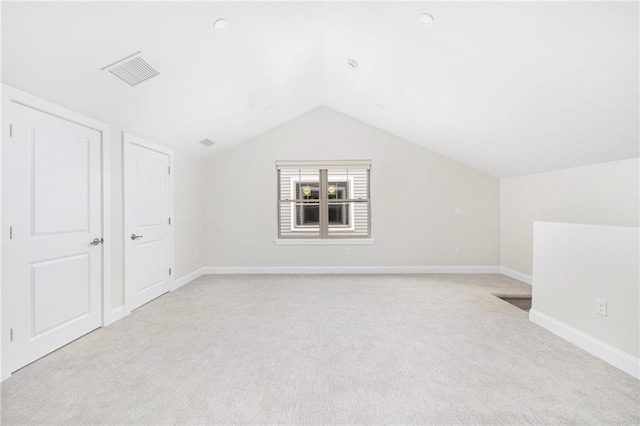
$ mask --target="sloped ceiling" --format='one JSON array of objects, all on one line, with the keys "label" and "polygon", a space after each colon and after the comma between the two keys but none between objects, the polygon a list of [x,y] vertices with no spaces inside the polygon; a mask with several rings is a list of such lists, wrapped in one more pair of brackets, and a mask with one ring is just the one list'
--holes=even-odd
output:
[{"label": "sloped ceiling", "polygon": [[[639,118],[638,51],[639,47],[638,4],[603,2],[424,3],[370,2],[150,3],[2,3],[2,81],[154,141],[204,156],[217,153],[320,106],[324,105],[499,178],[638,156]],[[162,74],[132,89],[100,69],[137,51]],[[215,31],[212,23],[222,17],[230,22],[225,31]],[[436,21],[430,26],[422,25],[417,16],[429,12]],[[217,144],[206,149],[197,142],[208,137]],[[359,63],[356,70],[346,65],[349,58]]]}]

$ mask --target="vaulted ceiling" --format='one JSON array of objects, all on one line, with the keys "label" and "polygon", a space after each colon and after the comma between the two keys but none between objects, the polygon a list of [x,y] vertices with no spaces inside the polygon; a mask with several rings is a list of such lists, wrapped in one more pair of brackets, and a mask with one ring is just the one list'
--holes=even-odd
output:
[{"label": "vaulted ceiling", "polygon": [[[349,2],[240,2],[2,3],[2,81],[148,139],[202,156],[215,154],[320,106],[326,106],[495,176],[504,177],[638,156],[639,118],[639,22],[638,3],[588,2],[437,3]],[[138,51],[161,75],[131,88],[101,68]],[[213,23],[222,17],[230,23],[223,31],[214,30]],[[433,25],[425,25],[418,19],[423,12],[434,16]],[[197,142],[208,137],[216,144],[206,149]],[[357,69],[348,65],[349,59],[357,62]]]}]

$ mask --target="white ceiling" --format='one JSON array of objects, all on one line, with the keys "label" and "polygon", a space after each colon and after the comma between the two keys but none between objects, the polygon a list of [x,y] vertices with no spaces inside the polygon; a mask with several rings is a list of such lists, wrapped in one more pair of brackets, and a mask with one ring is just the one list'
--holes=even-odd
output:
[{"label": "white ceiling", "polygon": [[[215,154],[320,106],[329,107],[490,174],[504,177],[639,156],[638,3],[574,3],[393,3],[389,2],[205,3],[12,3],[2,2],[2,81],[154,141],[201,155]],[[132,88],[99,69],[138,50],[162,75]],[[417,16],[425,11],[433,15],[436,23],[429,27],[420,24]],[[228,18],[230,27],[219,33],[211,26],[217,18]],[[208,137],[217,144],[207,149],[196,143]],[[349,58],[360,64],[355,72],[346,65]]]}]

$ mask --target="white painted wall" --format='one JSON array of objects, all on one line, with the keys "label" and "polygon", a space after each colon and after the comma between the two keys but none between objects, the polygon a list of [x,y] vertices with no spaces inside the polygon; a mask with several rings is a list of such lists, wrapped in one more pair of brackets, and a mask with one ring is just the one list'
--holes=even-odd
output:
[{"label": "white painted wall", "polygon": [[124,242],[123,237],[124,233],[123,224],[123,160],[122,134],[122,130],[112,126],[111,137],[111,211],[111,217],[112,221],[111,226],[112,255],[111,272],[111,294],[112,308],[118,307],[124,304]]},{"label": "white painted wall", "polygon": [[[205,174],[206,266],[368,266],[499,265],[499,180],[327,108],[322,107],[207,160]],[[275,245],[277,209],[276,160],[327,160],[371,159],[372,229],[374,244],[350,246],[350,255],[345,255],[345,246],[292,246]],[[463,209],[463,215],[454,215],[455,206]],[[455,246],[461,247],[461,255],[455,256]]]},{"label": "white painted wall", "polygon": [[639,171],[640,159],[636,158],[523,176],[503,179],[500,182],[500,206],[501,266],[528,276],[532,275],[533,245],[533,221],[548,221],[637,227],[639,223]]},{"label": "white painted wall", "polygon": [[[640,325],[639,294],[640,273],[639,228],[546,222],[536,222],[534,226],[534,243],[532,321],[543,315],[566,327],[578,330],[591,338],[611,346],[637,359],[640,353],[639,342]],[[607,300],[607,316],[596,314],[596,298]],[[635,370],[639,367],[636,361]]]},{"label": "white painted wall", "polygon": [[175,265],[175,279],[179,279],[184,276],[195,271],[204,266],[205,237],[204,228],[205,211],[203,194],[204,190],[204,159],[191,155],[175,149],[174,157],[174,211]]}]

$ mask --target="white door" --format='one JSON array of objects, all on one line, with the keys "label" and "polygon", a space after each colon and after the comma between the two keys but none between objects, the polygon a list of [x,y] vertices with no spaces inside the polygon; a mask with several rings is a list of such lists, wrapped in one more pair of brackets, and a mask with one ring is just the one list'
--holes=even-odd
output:
[{"label": "white door", "polygon": [[172,257],[173,251],[171,225],[172,188],[170,171],[172,156],[171,151],[128,134],[123,134],[125,200],[124,201],[125,257],[125,305],[127,313],[146,303],[170,290],[172,281]]},{"label": "white door", "polygon": [[12,104],[8,115],[11,126],[10,136],[4,144],[3,158],[5,223],[11,226],[3,267],[8,278],[3,296],[8,298],[3,315],[10,328],[10,336],[4,359],[6,368],[12,372],[81,336],[101,326],[101,315],[103,263],[101,185],[101,134],[97,131],[18,104]]}]

